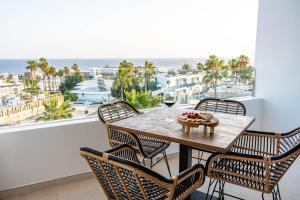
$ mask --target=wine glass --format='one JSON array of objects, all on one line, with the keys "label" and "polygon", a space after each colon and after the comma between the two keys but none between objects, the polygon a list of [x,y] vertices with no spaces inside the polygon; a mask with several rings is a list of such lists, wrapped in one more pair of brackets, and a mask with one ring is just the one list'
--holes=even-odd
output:
[{"label": "wine glass", "polygon": [[170,109],[176,102],[177,96],[176,98],[176,93],[175,91],[171,91],[168,89],[164,94],[163,98],[163,102],[168,108],[168,119],[165,119],[166,122],[172,122],[175,120],[171,119],[170,114]]}]

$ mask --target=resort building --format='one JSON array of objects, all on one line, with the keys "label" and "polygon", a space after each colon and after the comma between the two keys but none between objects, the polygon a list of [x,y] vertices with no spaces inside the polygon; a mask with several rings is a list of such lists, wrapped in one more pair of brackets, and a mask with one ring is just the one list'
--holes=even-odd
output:
[{"label": "resort building", "polygon": [[24,88],[24,85],[23,84],[18,82],[14,83],[7,83],[2,80],[0,80],[0,98],[4,96],[14,95],[18,95]]},{"label": "resort building", "polygon": [[[160,92],[167,90],[175,91],[177,93],[176,95],[178,99],[179,103],[188,103],[190,99],[199,98],[201,94],[205,89],[205,85],[202,82],[203,74],[199,73],[200,74],[194,74],[190,73],[183,75],[179,75],[171,76],[164,73],[162,74],[157,75],[158,87],[162,88],[161,89]],[[158,91],[154,91],[154,93],[158,93]]]},{"label": "resort building", "polygon": [[97,104],[101,104],[110,102],[111,96],[109,84],[108,87],[104,82],[105,86],[106,87],[102,87],[99,83],[99,79],[93,79],[91,80],[85,81],[81,83],[78,84],[71,93],[76,94],[77,94],[78,98],[77,103]]},{"label": "resort building", "polygon": [[97,67],[91,68],[91,75],[94,77],[98,77],[102,75],[103,74],[112,75],[110,76],[115,76],[117,72],[118,68],[119,67],[115,67],[105,66],[103,67]]}]

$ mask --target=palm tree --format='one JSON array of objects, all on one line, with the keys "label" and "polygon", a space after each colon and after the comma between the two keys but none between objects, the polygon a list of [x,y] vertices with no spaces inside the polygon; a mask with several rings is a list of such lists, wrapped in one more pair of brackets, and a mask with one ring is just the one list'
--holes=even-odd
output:
[{"label": "palm tree", "polygon": [[204,77],[203,75],[202,81],[205,85],[205,89],[206,91],[210,88],[208,87],[213,84],[213,75],[211,73],[207,73]]},{"label": "palm tree", "polygon": [[247,71],[250,72],[251,72],[251,68],[250,70],[246,69],[249,67],[250,63],[250,58],[245,55],[241,55],[237,58],[235,58],[228,61],[228,65],[231,70],[233,73],[233,77],[237,78],[241,76],[241,74],[245,75],[245,72],[247,75]]},{"label": "palm tree", "polygon": [[215,97],[217,96],[216,92],[217,88],[217,84],[218,80],[222,80],[222,79],[227,77],[228,73],[228,68],[225,64],[223,59],[219,59],[217,56],[213,55],[210,55],[208,61],[207,59],[205,63],[206,71],[206,75],[202,78],[204,79],[208,82],[210,82],[213,84]]},{"label": "palm tree", "polygon": [[[52,85],[52,90],[56,90],[56,68],[53,66],[52,65],[49,69],[49,74],[50,72],[49,76],[50,74],[49,79],[49,86],[50,88],[50,84],[53,84]],[[51,83],[50,82],[50,75],[51,77]]]},{"label": "palm tree", "polygon": [[57,73],[57,77],[58,75],[60,79],[60,85],[62,83],[62,79],[64,75],[64,70],[63,69],[59,69]]},{"label": "palm tree", "polygon": [[70,76],[71,74],[70,68],[66,66],[63,68],[64,74],[66,76]]},{"label": "palm tree", "polygon": [[26,80],[25,83],[26,89],[25,87],[25,92],[27,92],[31,94],[33,96],[38,95],[38,94],[41,89],[39,85],[37,80],[31,79],[30,80]]},{"label": "palm tree", "polygon": [[75,74],[75,76],[80,76],[81,74],[79,67],[76,63],[74,64],[73,64],[71,68],[74,70]]},{"label": "palm tree", "polygon": [[146,61],[145,60],[144,70],[145,86],[145,92],[147,91],[149,87],[148,87],[150,79],[154,77],[155,77],[156,73],[156,68],[152,62]]},{"label": "palm tree", "polygon": [[239,69],[239,68],[238,64],[237,59],[233,58],[234,59],[230,59],[228,62],[228,66],[233,73],[233,76],[236,76],[236,74]]},{"label": "palm tree", "polygon": [[77,64],[73,64],[71,68],[73,69],[74,73],[75,82],[80,82],[84,79],[83,78],[81,74],[81,72],[78,65]]},{"label": "palm tree", "polygon": [[253,80],[254,76],[254,70],[252,66],[248,66],[248,67],[240,71],[239,76],[242,82],[246,84],[250,81],[250,84]]},{"label": "palm tree", "polygon": [[178,70],[180,74],[185,74],[189,72],[192,72],[193,71],[193,67],[189,64],[183,64],[181,68],[181,69]]},{"label": "palm tree", "polygon": [[248,56],[244,55],[240,55],[237,59],[237,64],[240,70],[244,69],[248,67],[250,63],[250,60]]},{"label": "palm tree", "polygon": [[235,85],[237,81],[237,73],[238,73],[240,69],[238,65],[238,59],[232,58],[234,59],[230,59],[228,62],[228,66],[231,71],[232,72],[231,77],[235,79]]},{"label": "palm tree", "polygon": [[48,61],[44,58],[40,58],[38,64],[38,66],[43,73],[43,78],[44,90],[46,90],[46,78],[48,77],[49,73],[49,66]]},{"label": "palm tree", "polygon": [[134,69],[133,64],[128,62],[125,60],[120,63],[116,77],[114,82],[114,86],[117,88],[120,88],[121,99],[124,100],[125,95],[125,91],[127,90],[130,85],[132,85],[132,78],[134,73]]},{"label": "palm tree", "polygon": [[45,121],[63,119],[72,118],[72,113],[75,109],[71,107],[70,103],[71,102],[67,100],[65,101],[61,104],[59,104],[59,102],[57,98],[52,98],[48,103],[44,103],[45,112],[44,112],[42,116],[38,117],[39,118],[36,120],[41,120]]},{"label": "palm tree", "polygon": [[38,68],[38,63],[34,60],[30,60],[26,61],[27,64],[26,69],[30,70],[30,77],[33,81],[36,77],[36,72]]},{"label": "palm tree", "polygon": [[202,72],[206,70],[206,69],[205,65],[201,63],[197,63],[196,68],[198,72]]}]

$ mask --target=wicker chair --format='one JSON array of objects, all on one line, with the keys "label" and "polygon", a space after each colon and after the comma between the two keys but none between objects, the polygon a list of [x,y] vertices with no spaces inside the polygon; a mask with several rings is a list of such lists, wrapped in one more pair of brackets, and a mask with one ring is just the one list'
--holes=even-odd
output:
[{"label": "wicker chair", "polygon": [[207,98],[202,100],[196,105],[197,106],[193,109],[203,111],[220,112],[229,114],[242,115],[246,115],[246,109],[244,105],[241,102],[232,100],[225,100],[213,98]]},{"label": "wicker chair", "polygon": [[[246,109],[244,105],[241,102],[232,100],[225,100],[214,98],[207,98],[202,100],[195,106],[194,110],[207,111],[215,112],[219,112],[228,114],[241,115],[245,116],[246,114]],[[204,151],[203,150],[199,151],[198,152],[198,157],[192,157],[198,159],[198,162],[201,163],[201,161],[205,161],[207,160],[203,159]],[[210,153],[214,153],[212,152],[207,152]]]},{"label": "wicker chair", "polygon": [[[209,186],[215,184],[214,188],[216,188],[216,184],[219,184],[219,195],[224,198],[224,186],[225,182],[231,183],[253,189],[262,192],[262,199],[264,199],[264,193],[272,193],[273,199],[277,200],[281,199],[278,183],[283,176],[295,160],[296,160],[300,153],[300,128],[299,128],[284,134],[265,132],[251,131],[247,131],[237,140],[229,153],[212,155],[209,159],[206,166],[207,174],[211,179]],[[214,194],[215,189],[213,191]]]},{"label": "wicker chair", "polygon": [[121,200],[125,199],[130,200],[145,200],[143,199],[156,200],[170,199],[179,200],[184,199],[198,188],[203,185],[205,177],[204,172],[204,168],[202,165],[198,164],[174,177],[171,179],[166,178],[140,164],[138,160],[134,149],[128,145],[122,145],[103,153],[87,148],[81,148],[81,154],[87,161],[103,189],[108,200]]},{"label": "wicker chair", "polygon": [[[150,169],[154,166],[159,162],[164,159],[166,163],[168,171],[171,178],[171,173],[168,161],[165,150],[169,147],[170,143],[171,142],[149,137],[134,134],[127,132],[110,128],[106,125],[109,141],[110,147],[115,147],[123,144],[127,144],[131,146],[135,149],[137,153],[144,157],[143,162],[145,166],[145,159],[150,159]],[[101,105],[98,110],[98,115],[100,120],[105,124],[117,121],[124,119],[141,114],[141,113],[128,103],[124,101],[118,101],[113,103]],[[162,154],[162,156],[157,162],[153,163],[153,158],[159,154]]]}]

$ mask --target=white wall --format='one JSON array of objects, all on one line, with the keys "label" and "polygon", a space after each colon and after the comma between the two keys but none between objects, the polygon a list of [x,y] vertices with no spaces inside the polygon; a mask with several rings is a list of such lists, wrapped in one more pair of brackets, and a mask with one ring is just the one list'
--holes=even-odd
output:
[{"label": "white wall", "polygon": [[83,146],[87,146],[97,149],[103,150],[108,148],[108,142],[103,127],[97,119],[88,121],[84,120],[80,122],[72,121],[68,124],[61,125],[67,122],[53,122],[45,125],[31,126],[22,130],[9,130],[9,132],[0,131],[0,191],[19,187],[41,182],[83,173],[90,171],[85,161],[81,158],[79,148]]},{"label": "white wall", "polygon": [[262,128],[265,130],[282,131],[286,131],[294,128],[300,126],[300,38],[300,0],[260,0],[259,7],[256,51],[255,65],[256,69],[256,97],[260,97],[264,99],[262,113],[263,113]]},{"label": "white wall", "polygon": [[245,105],[246,109],[246,114],[247,116],[251,116],[255,117],[255,120],[253,124],[248,128],[251,130],[261,130],[261,126],[262,114],[262,104],[263,100],[259,98],[255,98],[249,97],[250,98],[245,97],[243,98],[238,98],[234,99],[237,100],[241,102]]}]

